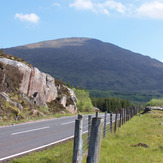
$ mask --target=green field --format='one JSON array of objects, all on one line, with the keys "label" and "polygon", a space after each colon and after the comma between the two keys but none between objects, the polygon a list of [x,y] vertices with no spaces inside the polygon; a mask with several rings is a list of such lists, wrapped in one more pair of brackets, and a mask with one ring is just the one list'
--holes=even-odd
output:
[{"label": "green field", "polygon": [[[163,162],[163,125],[160,125],[161,122],[163,122],[163,112],[159,111],[153,111],[140,116],[138,115],[126,123],[118,130],[116,134],[107,133],[107,137],[104,139],[102,141],[100,156],[100,163],[159,163]],[[27,156],[11,161],[13,163],[71,163],[72,161],[73,141],[68,141],[68,142],[51,147],[43,151],[37,152],[32,153]],[[148,144],[148,148],[143,147],[139,146],[134,146],[140,143]],[[86,158],[86,157],[82,159],[84,163]]]}]

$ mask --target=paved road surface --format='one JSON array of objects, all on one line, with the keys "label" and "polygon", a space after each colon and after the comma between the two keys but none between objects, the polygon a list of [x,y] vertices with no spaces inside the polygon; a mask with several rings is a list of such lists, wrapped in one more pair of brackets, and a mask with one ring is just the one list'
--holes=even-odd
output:
[{"label": "paved road surface", "polygon": [[[66,117],[48,120],[41,121],[37,122],[28,123],[11,126],[4,127],[0,127],[0,162],[17,156],[31,152],[36,150],[41,149],[54,144],[64,141],[68,139],[73,138],[74,134],[75,118],[76,120],[77,116],[73,116],[69,117]],[[83,132],[87,132],[87,127],[86,127],[88,119],[88,115],[84,115],[83,123],[85,127],[83,127]],[[99,116],[104,118],[104,114],[100,114]],[[109,122],[109,116],[108,115],[107,122]],[[113,114],[113,121],[115,116]]]}]

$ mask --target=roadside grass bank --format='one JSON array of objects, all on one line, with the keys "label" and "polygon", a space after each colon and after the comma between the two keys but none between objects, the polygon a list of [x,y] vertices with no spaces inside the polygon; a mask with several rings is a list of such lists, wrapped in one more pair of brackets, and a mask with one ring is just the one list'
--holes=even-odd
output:
[{"label": "roadside grass bank", "polygon": [[[113,163],[111,162],[117,163],[121,162],[122,163],[144,163],[149,162],[154,163],[159,162],[163,162],[163,125],[160,125],[161,122],[163,122],[163,112],[159,111],[152,111],[149,113],[147,113],[141,116],[137,115],[132,120],[128,122],[123,126],[119,130],[116,134],[109,135],[106,139],[103,139],[100,156],[100,162],[103,163]],[[136,146],[140,143],[142,143],[142,146]],[[145,143],[148,147],[147,148],[143,146],[145,146]]]},{"label": "roadside grass bank", "polygon": [[[57,113],[59,114],[54,114],[53,116],[53,114],[42,117],[35,117],[27,119],[23,119],[15,121],[12,120],[8,121],[4,121],[0,119],[0,127],[4,126],[13,125],[24,123],[35,122],[40,121],[57,118],[72,116],[77,116],[78,114],[77,114],[67,113],[63,114],[61,113]],[[82,115],[95,114],[95,112],[80,112],[79,114],[82,114]]]},{"label": "roadside grass bank", "polygon": [[163,107],[163,98],[159,98],[161,99],[153,99],[149,101],[146,105],[147,106],[158,106]]},{"label": "roadside grass bank", "polygon": [[[117,132],[116,134],[112,133],[113,134],[109,133],[105,139],[102,139],[101,149],[100,156],[100,163],[140,163],[153,162],[151,163],[159,162],[163,162],[163,125],[160,125],[160,123],[163,123],[163,112],[159,111],[151,111],[151,112],[144,114],[141,116],[137,115],[129,121],[124,124]],[[51,147],[43,151],[35,152],[21,158],[15,159],[10,163],[46,163],[71,163],[72,161],[73,145],[73,141],[67,141],[67,142]],[[86,162],[86,157],[84,157],[82,163]],[[142,143],[142,146],[136,146],[140,143]],[[146,148],[144,144],[145,144],[149,147]]]},{"label": "roadside grass bank", "polygon": [[26,123],[39,121],[51,119],[55,118],[59,118],[64,117],[78,115],[76,114],[67,113],[65,114],[58,114],[60,113],[53,115],[49,115],[42,117],[35,117],[27,119],[15,120],[14,121],[12,120],[6,121],[0,120],[0,127],[3,126],[13,125],[17,124]]}]

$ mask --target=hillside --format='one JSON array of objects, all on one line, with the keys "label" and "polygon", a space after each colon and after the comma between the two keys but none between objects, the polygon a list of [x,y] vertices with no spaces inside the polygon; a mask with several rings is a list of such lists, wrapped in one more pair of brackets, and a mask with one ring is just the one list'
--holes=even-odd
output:
[{"label": "hillside", "polygon": [[78,111],[76,102],[77,100],[73,90],[69,88],[62,82],[55,79],[51,76],[41,71],[35,67],[33,67],[21,59],[6,54],[0,51],[0,124],[5,122],[9,123],[10,121],[19,120],[26,120],[34,118],[41,117],[51,116],[57,113],[63,114],[68,113],[77,113]]},{"label": "hillside", "polygon": [[42,71],[46,72],[50,74],[54,77],[58,79],[63,79],[63,81],[70,82],[70,84],[92,90],[109,90],[121,92],[137,92],[163,94],[163,63],[160,62],[147,56],[135,53],[112,44],[103,42],[99,40],[87,38],[68,38],[66,39],[61,39],[41,42],[12,48],[4,49],[4,51],[10,54],[20,57],[24,59],[28,62],[37,67]]}]

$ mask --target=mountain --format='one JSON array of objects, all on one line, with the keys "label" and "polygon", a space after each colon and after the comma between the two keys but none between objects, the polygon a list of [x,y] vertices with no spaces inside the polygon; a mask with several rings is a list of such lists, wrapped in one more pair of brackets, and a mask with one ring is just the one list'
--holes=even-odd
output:
[{"label": "mountain", "polygon": [[70,83],[70,84],[92,90],[109,90],[121,92],[135,92],[156,93],[163,94],[163,63],[149,57],[124,49],[112,44],[100,41],[100,40],[88,38],[66,38],[64,39],[60,39],[36,43],[15,47],[4,49],[5,52],[24,59],[28,62],[37,67],[41,70],[50,74],[54,77]]}]

